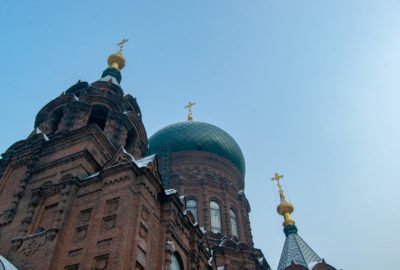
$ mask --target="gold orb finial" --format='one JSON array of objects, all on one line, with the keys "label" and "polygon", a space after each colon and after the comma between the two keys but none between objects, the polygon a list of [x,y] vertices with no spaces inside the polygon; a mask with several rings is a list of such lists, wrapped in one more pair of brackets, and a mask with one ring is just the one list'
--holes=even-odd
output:
[{"label": "gold orb finial", "polygon": [[109,56],[108,61],[107,61],[110,68],[114,68],[120,70],[121,70],[124,68],[125,64],[125,59],[122,55],[123,48],[125,43],[129,40],[124,38],[122,41],[117,44],[119,47],[119,48],[118,52],[113,54]]},{"label": "gold orb finial", "polygon": [[296,223],[292,219],[290,214],[294,211],[294,208],[292,204],[286,200],[280,181],[283,177],[283,175],[279,175],[278,173],[275,173],[274,177],[270,180],[278,182],[277,183],[277,185],[279,189],[279,194],[281,202],[278,206],[277,209],[278,214],[282,215],[284,217],[284,221],[283,226],[289,225],[293,225]]},{"label": "gold orb finial", "polygon": [[194,102],[189,101],[187,105],[183,108],[188,109],[188,120],[189,122],[193,121],[192,108],[196,103]]}]

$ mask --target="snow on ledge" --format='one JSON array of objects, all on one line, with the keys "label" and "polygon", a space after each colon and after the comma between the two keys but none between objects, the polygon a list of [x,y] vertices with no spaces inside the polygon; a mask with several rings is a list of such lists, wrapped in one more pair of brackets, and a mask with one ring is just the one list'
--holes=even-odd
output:
[{"label": "snow on ledge", "polygon": [[18,268],[17,268],[10,262],[4,257],[0,255],[0,267],[2,266],[6,270],[18,270]]},{"label": "snow on ledge", "polygon": [[174,194],[178,193],[177,192],[177,190],[173,189],[167,189],[169,190],[165,190],[166,195],[169,195],[167,196]]}]

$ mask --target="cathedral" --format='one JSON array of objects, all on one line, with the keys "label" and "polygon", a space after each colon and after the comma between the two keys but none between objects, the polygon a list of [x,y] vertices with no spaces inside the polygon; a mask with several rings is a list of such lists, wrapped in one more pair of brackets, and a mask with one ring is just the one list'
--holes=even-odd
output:
[{"label": "cathedral", "polygon": [[[43,107],[37,114],[32,133],[24,140],[18,141],[8,148],[0,160],[0,270],[86,270],[117,269],[154,270],[272,270],[262,251],[254,246],[249,215],[251,208],[245,193],[245,161],[239,145],[228,133],[209,123],[193,121],[191,111],[192,103],[188,103],[189,115],[187,121],[173,124],[163,128],[148,138],[139,106],[135,98],[124,92],[120,85],[125,61],[122,52],[124,42],[120,42],[120,49],[108,58],[108,66],[99,79],[91,84],[79,81]],[[277,212],[284,217],[284,233],[286,237],[278,270],[331,270],[335,269],[318,256],[297,233],[297,228],[291,216],[293,205],[286,200],[280,181],[282,175],[276,174],[273,180],[277,181],[281,201]]]}]

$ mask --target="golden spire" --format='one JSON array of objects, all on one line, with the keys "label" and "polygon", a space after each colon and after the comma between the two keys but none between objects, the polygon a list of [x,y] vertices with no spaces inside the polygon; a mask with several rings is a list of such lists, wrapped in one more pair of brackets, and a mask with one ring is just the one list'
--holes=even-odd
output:
[{"label": "golden spire", "polygon": [[284,175],[280,175],[277,173],[275,173],[274,177],[270,180],[278,182],[277,183],[277,185],[279,189],[279,194],[281,203],[279,204],[277,208],[277,212],[284,217],[284,221],[283,226],[290,225],[294,225],[295,223],[292,219],[290,214],[294,211],[294,208],[292,204],[287,201],[284,195],[282,187],[280,183],[280,179],[282,179]]},{"label": "golden spire", "polygon": [[108,60],[108,64],[110,68],[114,68],[118,70],[122,70],[125,65],[125,60],[123,56],[122,55],[122,51],[125,43],[128,42],[128,39],[124,39],[116,45],[120,46],[118,52],[109,56]]},{"label": "golden spire", "polygon": [[192,108],[196,103],[189,101],[187,105],[183,108],[188,109],[188,120],[189,122],[193,121],[192,112]]}]

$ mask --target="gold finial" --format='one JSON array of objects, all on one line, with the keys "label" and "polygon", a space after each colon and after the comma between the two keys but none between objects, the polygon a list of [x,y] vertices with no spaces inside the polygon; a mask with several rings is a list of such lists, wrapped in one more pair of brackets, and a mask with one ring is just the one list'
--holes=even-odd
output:
[{"label": "gold finial", "polygon": [[278,173],[275,173],[274,177],[270,180],[278,182],[277,183],[277,185],[279,189],[279,193],[281,202],[278,206],[277,208],[277,212],[284,217],[284,221],[283,226],[290,225],[294,225],[295,223],[292,219],[290,214],[294,211],[294,209],[293,205],[286,200],[280,181],[283,177],[283,175],[279,175]]},{"label": "gold finial", "polygon": [[117,44],[119,47],[119,48],[118,52],[109,56],[108,60],[108,64],[110,68],[114,68],[120,70],[122,70],[125,65],[125,60],[123,56],[122,55],[122,51],[125,43],[129,40],[124,38],[122,41]]},{"label": "gold finial", "polygon": [[188,109],[188,121],[191,121],[189,122],[193,121],[192,112],[192,108],[196,103],[189,101],[187,105],[183,108]]}]

